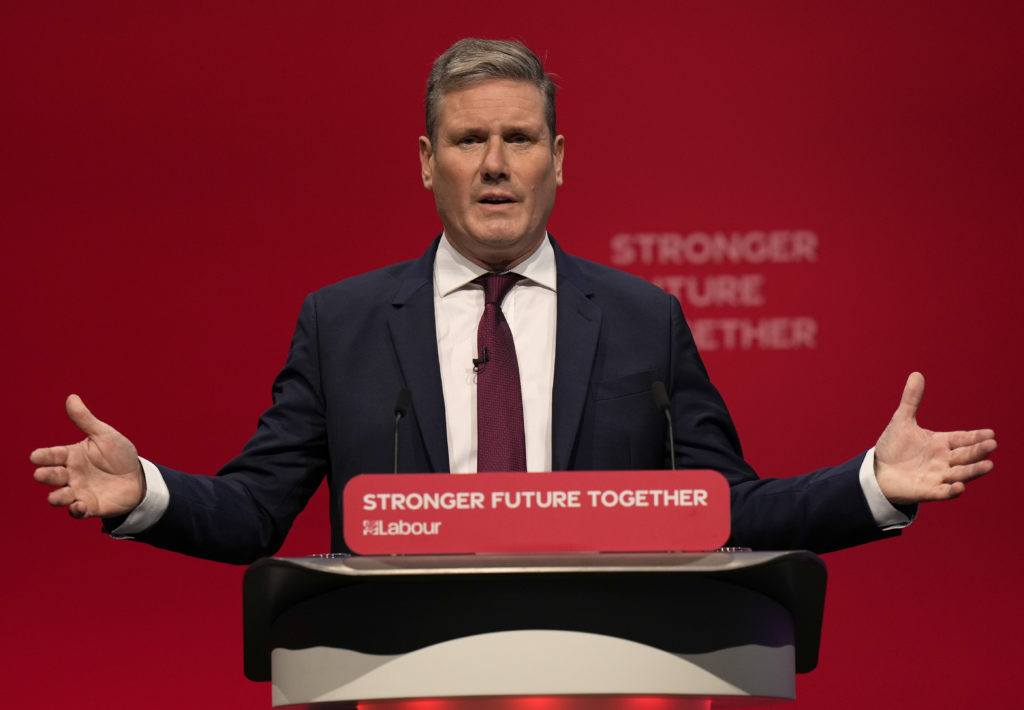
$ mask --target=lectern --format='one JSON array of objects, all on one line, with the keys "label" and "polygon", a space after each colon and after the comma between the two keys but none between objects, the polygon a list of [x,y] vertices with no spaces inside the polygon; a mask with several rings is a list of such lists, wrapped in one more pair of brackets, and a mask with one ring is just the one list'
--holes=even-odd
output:
[{"label": "lectern", "polygon": [[247,570],[244,581],[244,646],[246,675],[252,680],[272,682],[272,704],[320,709],[415,700],[429,700],[432,707],[487,708],[529,705],[533,708],[627,708],[637,704],[661,710],[756,705],[795,697],[795,674],[816,667],[826,584],[825,565],[811,552],[718,552],[706,553],[623,553],[489,554],[360,557],[338,556],[260,560]]}]

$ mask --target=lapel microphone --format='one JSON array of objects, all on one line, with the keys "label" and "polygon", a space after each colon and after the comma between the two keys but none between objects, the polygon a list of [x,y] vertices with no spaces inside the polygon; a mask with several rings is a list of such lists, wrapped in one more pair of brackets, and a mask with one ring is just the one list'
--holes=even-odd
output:
[{"label": "lapel microphone", "polygon": [[479,358],[473,358],[473,373],[480,373],[480,366],[490,361],[488,349],[485,345],[482,352],[482,356]]}]

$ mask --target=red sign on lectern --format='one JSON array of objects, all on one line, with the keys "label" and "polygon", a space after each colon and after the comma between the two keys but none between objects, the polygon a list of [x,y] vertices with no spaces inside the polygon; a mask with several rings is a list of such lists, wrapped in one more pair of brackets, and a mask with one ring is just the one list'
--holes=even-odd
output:
[{"label": "red sign on lectern", "polygon": [[632,551],[709,551],[725,545],[730,531],[729,485],[722,475],[710,470],[658,471],[450,474],[363,474],[350,479],[343,492],[344,536],[349,548],[359,554],[440,554],[481,552]]}]

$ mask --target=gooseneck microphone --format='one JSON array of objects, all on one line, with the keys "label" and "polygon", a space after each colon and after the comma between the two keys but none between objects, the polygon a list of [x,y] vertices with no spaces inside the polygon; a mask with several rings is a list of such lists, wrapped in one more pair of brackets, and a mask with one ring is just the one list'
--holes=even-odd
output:
[{"label": "gooseneck microphone", "polygon": [[399,468],[399,424],[403,417],[405,417],[411,404],[411,396],[410,391],[406,388],[402,388],[399,392],[394,407],[394,452],[393,457],[394,461],[393,472],[397,475]]},{"label": "gooseneck microphone", "polygon": [[674,443],[674,431],[670,408],[670,401],[664,383],[660,381],[655,381],[652,385],[652,393],[656,407],[664,413],[667,423],[667,440],[670,459],[671,470],[676,470],[676,465]]}]

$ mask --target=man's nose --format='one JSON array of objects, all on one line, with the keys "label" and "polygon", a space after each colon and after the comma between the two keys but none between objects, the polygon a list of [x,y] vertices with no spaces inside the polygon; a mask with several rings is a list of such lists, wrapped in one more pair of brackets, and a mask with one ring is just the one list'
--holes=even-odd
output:
[{"label": "man's nose", "polygon": [[492,136],[487,142],[482,164],[481,168],[483,179],[492,181],[508,178],[508,167],[505,141],[499,136]]}]

